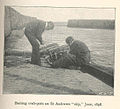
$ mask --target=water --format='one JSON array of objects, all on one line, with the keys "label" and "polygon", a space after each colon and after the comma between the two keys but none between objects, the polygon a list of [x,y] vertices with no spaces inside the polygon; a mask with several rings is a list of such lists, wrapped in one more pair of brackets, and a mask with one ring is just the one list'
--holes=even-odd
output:
[{"label": "water", "polygon": [[[42,36],[45,43],[59,43],[57,44],[61,45],[65,44],[65,41],[66,37],[71,36],[72,36],[76,39],[80,40],[86,43],[86,44],[89,48],[91,52],[92,61],[97,64],[109,67],[113,67],[114,65],[114,54],[115,36],[115,32],[114,30],[102,29],[92,29],[74,28],[69,28],[65,26],[56,26],[54,29],[54,30],[45,31]],[[31,50],[31,46],[27,40],[26,37],[24,37],[20,39],[16,46],[17,47],[21,49],[27,50]]]}]

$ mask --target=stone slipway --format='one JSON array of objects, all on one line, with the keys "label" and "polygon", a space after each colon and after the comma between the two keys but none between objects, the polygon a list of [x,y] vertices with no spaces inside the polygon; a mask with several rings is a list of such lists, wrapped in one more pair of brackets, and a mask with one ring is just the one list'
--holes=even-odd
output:
[{"label": "stone slipway", "polygon": [[4,82],[3,93],[20,94],[69,94],[88,95],[99,95],[97,94],[104,95],[112,95],[113,93],[113,88],[89,74],[88,73],[84,73],[79,70],[60,69],[56,69],[50,68],[42,67],[35,65],[28,64],[24,64],[16,67],[12,67],[6,68],[4,70]]}]

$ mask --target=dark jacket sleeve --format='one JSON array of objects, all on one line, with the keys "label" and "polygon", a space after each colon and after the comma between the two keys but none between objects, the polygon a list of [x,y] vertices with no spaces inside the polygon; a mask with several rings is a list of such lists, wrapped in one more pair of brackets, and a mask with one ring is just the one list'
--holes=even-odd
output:
[{"label": "dark jacket sleeve", "polygon": [[37,38],[41,44],[43,44],[42,35],[39,35]]},{"label": "dark jacket sleeve", "polygon": [[43,33],[45,29],[45,25],[46,23],[44,21],[40,21],[37,26],[36,38],[37,38],[42,45],[43,42],[42,37],[42,33]]},{"label": "dark jacket sleeve", "polygon": [[74,43],[70,46],[70,51],[68,52],[74,55],[76,55],[78,50],[78,47],[76,43]]}]

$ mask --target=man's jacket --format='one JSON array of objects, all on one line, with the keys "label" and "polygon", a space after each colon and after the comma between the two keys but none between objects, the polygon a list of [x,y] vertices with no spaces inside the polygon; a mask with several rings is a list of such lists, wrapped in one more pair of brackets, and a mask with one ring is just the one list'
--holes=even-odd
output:
[{"label": "man's jacket", "polygon": [[42,36],[41,36],[45,29],[46,22],[41,20],[36,20],[32,22],[31,22],[26,25],[25,30],[26,34],[28,31],[32,36],[37,38],[41,43],[42,41]]},{"label": "man's jacket", "polygon": [[78,64],[82,65],[80,64],[85,64],[90,62],[90,51],[86,45],[86,44],[78,40],[75,40],[70,46],[70,53],[74,55],[75,55],[77,60],[75,60],[79,63]]}]

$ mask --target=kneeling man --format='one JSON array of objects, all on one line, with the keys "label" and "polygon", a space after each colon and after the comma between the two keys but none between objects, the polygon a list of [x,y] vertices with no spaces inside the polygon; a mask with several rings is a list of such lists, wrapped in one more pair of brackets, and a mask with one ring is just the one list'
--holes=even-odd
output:
[{"label": "kneeling man", "polygon": [[66,38],[66,42],[70,48],[70,49],[69,53],[65,55],[59,59],[52,63],[52,67],[58,68],[56,67],[66,68],[70,68],[72,66],[81,67],[87,64],[89,64],[90,60],[90,51],[87,46],[86,44],[81,41],[77,40],[74,40],[73,37],[70,36]]}]

